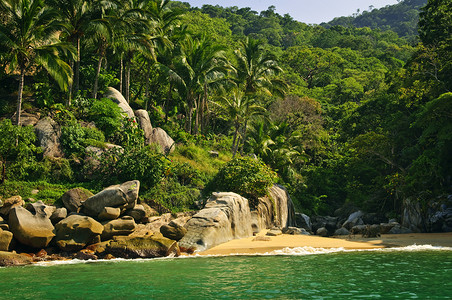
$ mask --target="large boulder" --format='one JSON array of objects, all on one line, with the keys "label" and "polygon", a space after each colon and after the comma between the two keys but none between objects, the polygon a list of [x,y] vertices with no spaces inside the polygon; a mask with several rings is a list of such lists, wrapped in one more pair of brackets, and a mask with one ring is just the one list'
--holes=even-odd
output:
[{"label": "large boulder", "polygon": [[250,237],[253,233],[251,225],[251,215],[248,200],[235,193],[213,193],[207,202],[204,208],[192,217],[185,225],[187,232],[183,238],[178,242],[182,250],[189,252],[206,250],[217,245],[234,239]]},{"label": "large boulder", "polygon": [[69,213],[75,212],[77,213],[79,212],[83,202],[87,200],[88,198],[93,196],[94,194],[87,190],[83,188],[74,188],[64,193],[62,197],[62,201],[64,205]]},{"label": "large boulder", "polygon": [[25,255],[21,255],[13,252],[10,252],[0,251],[0,266],[15,266],[31,264],[33,261],[31,257]]},{"label": "large boulder", "polygon": [[133,218],[131,217],[123,217],[123,218],[110,221],[103,224],[104,228],[104,229],[101,236],[102,240],[108,240],[114,237],[115,236],[125,236],[129,235],[134,232],[137,226]]},{"label": "large boulder", "polygon": [[128,118],[135,120],[135,116],[133,110],[127,102],[123,95],[117,90],[115,88],[109,87],[104,95],[105,98],[109,98],[110,99],[120,107],[122,111],[126,114]]},{"label": "large boulder", "polygon": [[177,241],[181,240],[185,235],[187,233],[187,229],[179,224],[178,223],[177,221],[173,220],[168,224],[161,227],[160,226],[160,231],[164,237]]},{"label": "large boulder", "polygon": [[40,200],[33,203],[28,203],[25,208],[34,214],[39,214],[47,218],[50,218],[53,213],[55,212],[56,208],[55,206],[49,206],[43,203],[42,200]]},{"label": "large boulder", "polygon": [[120,236],[115,237],[108,245],[107,243],[106,251],[116,257],[127,258],[146,258],[163,257],[171,255],[179,255],[180,251],[177,242],[164,237],[159,233],[152,234],[154,235],[140,237],[136,236],[128,236],[124,237]]},{"label": "large boulder", "polygon": [[47,117],[38,121],[35,127],[36,134],[40,145],[43,150],[43,157],[63,157],[63,153],[60,146],[59,139],[61,135],[61,130],[59,126],[55,121],[48,117]]},{"label": "large boulder", "polygon": [[61,250],[66,251],[77,251],[83,249],[87,244],[91,243],[97,239],[104,230],[104,226],[98,222],[91,218],[87,216],[78,215],[74,214],[61,221],[55,225],[56,235],[56,243]]},{"label": "large boulder", "polygon": [[58,223],[59,222],[67,217],[67,209],[64,207],[60,208],[58,208],[54,211],[50,217],[51,222],[54,224]]},{"label": "large boulder", "polygon": [[106,207],[105,207],[102,212],[98,215],[98,219],[102,221],[113,220],[117,219],[120,216],[121,210],[120,208]]},{"label": "large boulder", "polygon": [[145,110],[141,109],[134,112],[137,119],[137,121],[140,127],[143,131],[145,139],[145,142],[147,145],[150,144],[149,138],[152,133],[152,129],[153,129],[148,112]]},{"label": "large boulder", "polygon": [[155,144],[159,146],[165,154],[168,154],[174,151],[175,147],[175,143],[173,139],[161,128],[157,127],[158,128],[153,128],[149,136],[146,137],[146,143],[149,144]]},{"label": "large boulder", "polygon": [[296,213],[295,216],[296,220],[296,224],[299,228],[303,228],[309,232],[313,231],[312,230],[312,224],[309,216],[306,215],[301,213]]},{"label": "large boulder", "polygon": [[22,197],[18,195],[6,199],[3,201],[3,205],[0,209],[0,214],[4,215],[5,216],[9,215],[10,211],[15,207],[20,207],[24,205],[25,203],[22,198]]},{"label": "large boulder", "polygon": [[9,249],[10,244],[13,238],[13,234],[11,232],[0,229],[0,251],[8,251]]},{"label": "large boulder", "polygon": [[410,198],[405,198],[403,202],[403,208],[404,206],[402,217],[402,221],[401,223],[402,227],[410,229],[413,232],[426,232],[426,221],[419,202]]},{"label": "large boulder", "polygon": [[23,244],[36,248],[42,248],[46,247],[55,235],[54,232],[54,227],[51,222],[44,212],[37,212],[33,213],[22,207],[14,207],[9,214],[9,226],[16,239]]},{"label": "large boulder", "polygon": [[364,225],[362,218],[364,215],[365,214],[361,211],[356,211],[349,215],[349,216],[346,221],[341,226],[348,230],[352,230],[350,229],[357,225]]},{"label": "large boulder", "polygon": [[293,203],[285,188],[279,185],[273,185],[269,191],[269,197],[264,197],[260,198],[256,209],[251,212],[252,218],[252,227],[254,232],[256,233],[264,229],[267,229],[275,226],[281,228],[295,226],[295,212]]},{"label": "large boulder", "polygon": [[83,203],[84,212],[88,215],[94,217],[98,217],[98,215],[104,211],[105,207],[118,207],[122,209],[131,209],[135,207],[138,197],[140,183],[137,179],[133,181],[129,181],[119,185],[110,186],[97,194],[89,198],[85,201]]}]

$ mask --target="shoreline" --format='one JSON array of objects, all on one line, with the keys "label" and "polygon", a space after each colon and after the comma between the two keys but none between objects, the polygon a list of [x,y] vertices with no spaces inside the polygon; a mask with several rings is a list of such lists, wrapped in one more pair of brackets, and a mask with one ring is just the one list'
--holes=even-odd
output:
[{"label": "shoreline", "polygon": [[200,256],[209,255],[258,254],[263,254],[288,248],[310,247],[311,248],[326,249],[341,248],[345,250],[364,250],[381,249],[412,246],[415,245],[426,245],[446,247],[452,247],[452,232],[448,233],[422,233],[400,234],[386,234],[376,238],[362,238],[359,236],[349,238],[349,236],[329,237],[325,237],[301,235],[291,235],[265,236],[266,231],[262,231],[257,236],[269,238],[267,241],[258,240],[254,237],[233,240],[216,246],[204,251],[195,253]]}]

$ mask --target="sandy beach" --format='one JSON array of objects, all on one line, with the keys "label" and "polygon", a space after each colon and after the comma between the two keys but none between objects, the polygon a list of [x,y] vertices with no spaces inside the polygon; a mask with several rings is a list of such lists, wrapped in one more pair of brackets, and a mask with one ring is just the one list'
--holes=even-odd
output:
[{"label": "sandy beach", "polygon": [[200,255],[218,255],[241,254],[262,254],[286,248],[307,247],[330,249],[328,248],[343,248],[348,250],[357,249],[371,249],[397,247],[403,247],[413,245],[427,245],[448,247],[452,247],[452,233],[434,233],[392,234],[383,235],[377,238],[361,238],[361,236],[351,237],[347,236],[324,238],[326,237],[299,235],[295,235],[265,236],[266,230],[253,237],[233,240],[197,254]]}]

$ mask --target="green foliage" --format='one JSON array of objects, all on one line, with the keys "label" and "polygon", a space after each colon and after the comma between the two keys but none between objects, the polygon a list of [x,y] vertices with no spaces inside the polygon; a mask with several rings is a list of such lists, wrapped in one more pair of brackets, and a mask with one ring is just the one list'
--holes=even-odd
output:
[{"label": "green foliage", "polygon": [[94,121],[97,127],[104,132],[106,138],[111,139],[115,137],[117,133],[121,131],[123,122],[122,124],[123,119],[122,112],[118,105],[113,102],[107,98],[96,101],[92,104],[91,108],[88,112],[88,118],[90,121]]},{"label": "green foliage", "polygon": [[62,126],[61,131],[60,142],[62,146],[67,157],[69,157],[73,154],[79,155],[84,153],[85,148],[90,145],[95,146],[103,145],[105,141],[105,137],[101,131],[95,128],[81,127],[80,123],[71,123],[66,126]]},{"label": "green foliage", "polygon": [[250,205],[255,206],[259,197],[262,197],[268,194],[268,190],[276,180],[276,174],[266,165],[260,160],[249,157],[236,157],[220,169],[218,173],[212,181],[212,190],[234,192],[239,194],[249,199]]}]

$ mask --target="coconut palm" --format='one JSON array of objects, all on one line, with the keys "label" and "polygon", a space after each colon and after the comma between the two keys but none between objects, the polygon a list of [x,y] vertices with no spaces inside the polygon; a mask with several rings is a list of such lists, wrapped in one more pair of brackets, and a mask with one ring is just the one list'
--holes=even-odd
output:
[{"label": "coconut palm", "polygon": [[16,124],[20,126],[20,116],[22,103],[24,82],[25,74],[37,65],[43,66],[57,82],[62,90],[67,90],[71,83],[72,71],[70,67],[61,57],[73,54],[74,49],[69,43],[63,43],[58,39],[61,28],[61,24],[56,21],[56,12],[44,6],[43,0],[3,0],[0,5],[5,15],[6,22],[0,25],[0,43],[3,49],[7,49],[6,57],[9,63],[8,68],[12,73],[18,71],[19,75],[19,82],[16,117]]}]

